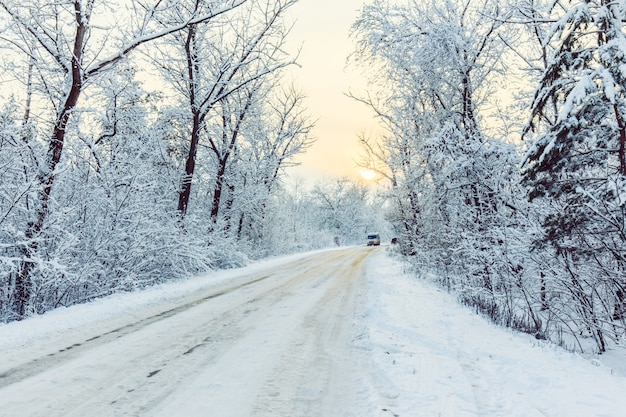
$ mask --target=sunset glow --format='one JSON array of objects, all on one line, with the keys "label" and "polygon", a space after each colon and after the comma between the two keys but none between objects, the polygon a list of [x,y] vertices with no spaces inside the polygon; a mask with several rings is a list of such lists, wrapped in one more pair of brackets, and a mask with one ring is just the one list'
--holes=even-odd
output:
[{"label": "sunset glow", "polygon": [[368,107],[347,96],[348,92],[361,93],[365,88],[365,81],[356,69],[347,66],[347,59],[355,47],[349,38],[350,28],[358,15],[358,11],[364,4],[364,0],[302,0],[290,10],[295,24],[290,34],[290,48],[293,53],[298,53],[298,66],[291,67],[292,77],[307,97],[307,107],[310,115],[316,121],[313,136],[318,140],[306,153],[298,158],[301,166],[291,170],[314,181],[320,178],[331,177],[367,178],[360,173],[356,161],[361,151],[358,139],[359,132],[372,130],[373,120]]},{"label": "sunset glow", "polygon": [[374,171],[370,169],[366,168],[361,168],[360,170],[360,174],[362,178],[369,181],[374,179],[377,177],[377,173]]}]

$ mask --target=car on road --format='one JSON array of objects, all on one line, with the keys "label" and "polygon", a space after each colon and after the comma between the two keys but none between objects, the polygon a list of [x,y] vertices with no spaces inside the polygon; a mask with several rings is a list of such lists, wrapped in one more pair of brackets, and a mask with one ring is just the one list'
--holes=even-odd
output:
[{"label": "car on road", "polygon": [[380,235],[377,233],[372,233],[367,235],[367,246],[379,246],[380,244]]}]

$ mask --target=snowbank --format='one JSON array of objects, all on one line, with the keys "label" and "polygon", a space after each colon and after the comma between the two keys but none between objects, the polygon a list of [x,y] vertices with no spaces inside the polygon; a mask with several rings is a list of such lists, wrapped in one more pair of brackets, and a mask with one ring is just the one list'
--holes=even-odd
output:
[{"label": "snowbank", "polygon": [[[626,377],[604,363],[604,357],[582,357],[531,336],[500,328],[457,303],[453,297],[440,289],[404,273],[401,264],[380,253],[372,261],[368,276],[369,307],[364,318],[364,339],[361,344],[371,350],[372,382],[379,393],[380,410],[389,412],[383,415],[416,416],[478,416],[482,417],[575,416],[624,416],[626,408]],[[624,360],[623,352],[613,352],[620,357]]]}]

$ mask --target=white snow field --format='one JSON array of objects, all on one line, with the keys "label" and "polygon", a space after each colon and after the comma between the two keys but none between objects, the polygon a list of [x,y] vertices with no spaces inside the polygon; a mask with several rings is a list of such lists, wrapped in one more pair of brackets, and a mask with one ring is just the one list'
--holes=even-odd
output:
[{"label": "white snow field", "polygon": [[403,272],[401,264],[390,258],[385,248],[349,248],[291,256],[129,294],[121,294],[14,323],[0,325],[0,417],[33,416],[171,416],[374,417],[382,416],[575,417],[623,417],[626,413],[626,375],[597,358],[577,356],[529,336],[496,327],[455,302],[452,296]]}]

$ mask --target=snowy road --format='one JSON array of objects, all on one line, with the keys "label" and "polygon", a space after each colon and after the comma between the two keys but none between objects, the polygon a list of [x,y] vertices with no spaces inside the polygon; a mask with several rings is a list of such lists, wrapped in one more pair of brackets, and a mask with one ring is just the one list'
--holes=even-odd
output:
[{"label": "snowy road", "polygon": [[357,371],[362,368],[353,352],[347,349],[351,338],[364,262],[373,251],[361,248],[338,252],[327,252],[239,279],[236,284],[179,299],[180,306],[159,311],[151,309],[150,314],[101,332],[84,331],[61,341],[42,339],[40,347],[29,346],[28,351],[36,351],[26,361],[18,352],[10,369],[0,369],[0,414],[4,416],[111,416],[134,415],[166,416],[183,415],[224,416],[330,415],[355,403],[356,392],[363,384]]},{"label": "snowy road", "polygon": [[279,259],[239,270],[221,272],[184,283],[171,284],[132,294],[118,295],[89,304],[55,311],[23,322],[0,326],[0,417],[61,416],[165,416],[380,417],[404,416],[426,417],[524,417],[623,416],[626,405],[626,380],[622,370],[594,359],[578,357],[546,343],[496,327],[462,307],[447,294],[402,272],[402,266],[388,257],[384,248],[349,248]]}]

